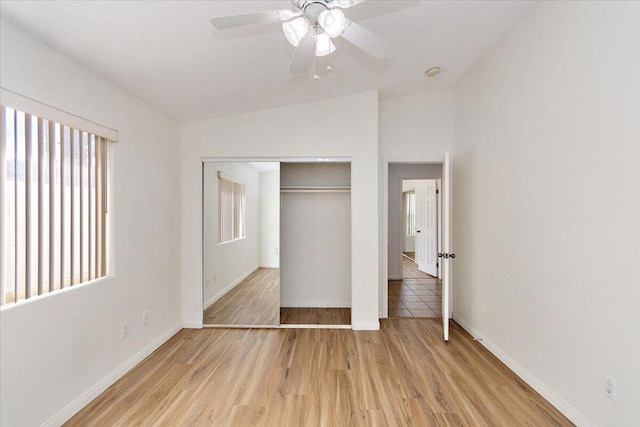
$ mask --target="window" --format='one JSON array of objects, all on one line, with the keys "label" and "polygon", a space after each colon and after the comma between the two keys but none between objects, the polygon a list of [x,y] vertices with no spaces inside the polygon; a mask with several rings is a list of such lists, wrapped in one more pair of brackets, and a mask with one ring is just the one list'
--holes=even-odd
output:
[{"label": "window", "polygon": [[416,233],[415,203],[415,193],[411,192],[409,193],[405,193],[406,197],[406,222],[407,226],[406,235],[409,236],[414,236]]},{"label": "window", "polygon": [[239,239],[246,237],[246,204],[245,185],[230,177],[218,172],[219,208],[219,243],[223,243]]},{"label": "window", "polygon": [[[96,134],[12,108],[0,106],[1,113],[0,178],[0,244],[0,288],[1,304],[10,304],[105,276],[107,272],[106,247],[106,231],[107,139]],[[62,111],[78,123],[78,118]]]}]

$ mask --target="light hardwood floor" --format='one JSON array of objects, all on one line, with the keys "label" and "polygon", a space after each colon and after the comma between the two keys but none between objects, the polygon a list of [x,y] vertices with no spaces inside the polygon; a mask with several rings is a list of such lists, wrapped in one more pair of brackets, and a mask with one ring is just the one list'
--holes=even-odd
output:
[{"label": "light hardwood floor", "polygon": [[203,324],[234,325],[279,325],[280,315],[279,269],[267,268],[260,268],[204,311],[203,318]]},{"label": "light hardwood floor", "polygon": [[283,307],[280,311],[281,315],[280,320],[281,324],[298,324],[307,325],[311,324],[332,325],[351,325],[351,308],[295,308]]},{"label": "light hardwood floor", "polygon": [[423,272],[418,269],[418,265],[416,263],[405,257],[402,257],[403,271],[403,276],[402,274],[403,279],[411,278],[422,279],[422,278],[427,279],[434,279],[434,277]]},{"label": "light hardwood floor", "polygon": [[433,319],[389,319],[381,321],[381,331],[273,329],[221,329],[183,330],[103,393],[69,421],[68,426],[277,426],[571,426],[570,422],[458,326],[453,323],[449,343],[443,342],[440,321]]},{"label": "light hardwood floor", "polygon": [[403,256],[408,257],[410,260],[415,261],[415,252],[403,252]]}]

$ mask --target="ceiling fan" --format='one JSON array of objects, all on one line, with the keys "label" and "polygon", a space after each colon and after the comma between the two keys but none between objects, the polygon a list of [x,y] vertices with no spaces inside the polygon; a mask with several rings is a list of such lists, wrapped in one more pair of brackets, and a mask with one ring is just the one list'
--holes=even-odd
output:
[{"label": "ceiling fan", "polygon": [[324,56],[334,52],[336,48],[331,39],[338,37],[343,38],[375,59],[381,60],[386,57],[390,49],[389,44],[379,36],[346,18],[342,9],[346,9],[365,2],[367,0],[291,0],[296,10],[284,9],[249,13],[229,16],[213,17],[211,21],[214,27],[221,30],[247,26],[277,22],[283,22],[282,27],[285,37],[295,48],[290,64],[289,71],[293,73],[305,72],[311,68],[315,56]]}]

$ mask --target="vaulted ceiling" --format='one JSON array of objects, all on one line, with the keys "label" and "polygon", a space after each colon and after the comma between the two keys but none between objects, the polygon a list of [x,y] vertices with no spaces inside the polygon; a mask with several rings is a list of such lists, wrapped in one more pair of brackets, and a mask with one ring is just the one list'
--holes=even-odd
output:
[{"label": "vaulted ceiling", "polygon": [[[344,11],[348,18],[377,33],[393,45],[392,56],[382,62],[372,59],[343,40],[336,39],[337,52],[317,60],[318,82],[309,74],[288,74],[288,67],[293,48],[286,40],[278,23],[224,31],[215,30],[209,22],[210,17],[263,10],[291,8],[290,0],[226,1],[4,1],[0,3],[1,17],[10,22],[99,75],[181,121],[191,121],[377,89],[382,98],[386,98],[452,87],[506,35],[536,3],[525,1],[392,1],[372,0]],[[442,72],[436,77],[427,79],[423,72],[433,66],[441,66]]]}]

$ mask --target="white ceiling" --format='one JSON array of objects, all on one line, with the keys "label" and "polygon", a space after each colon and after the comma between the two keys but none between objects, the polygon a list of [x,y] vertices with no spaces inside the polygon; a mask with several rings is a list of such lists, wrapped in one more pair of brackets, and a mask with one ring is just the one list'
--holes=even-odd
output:
[{"label": "white ceiling", "polygon": [[[378,89],[382,98],[386,98],[452,87],[512,29],[536,3],[523,1],[392,1],[372,0],[346,11],[348,17],[380,35],[393,45],[392,57],[382,62],[373,60],[341,39],[335,41],[338,51],[317,61],[322,79],[316,82],[310,75],[289,75],[288,66],[293,49],[284,38],[279,23],[222,32],[214,29],[209,22],[210,17],[262,10],[290,8],[290,0],[226,1],[2,1],[0,7],[2,17],[115,84],[181,121],[191,121]],[[438,77],[426,79],[423,72],[431,66],[441,66],[442,72]],[[326,73],[326,65],[331,65],[335,71]]]}]

